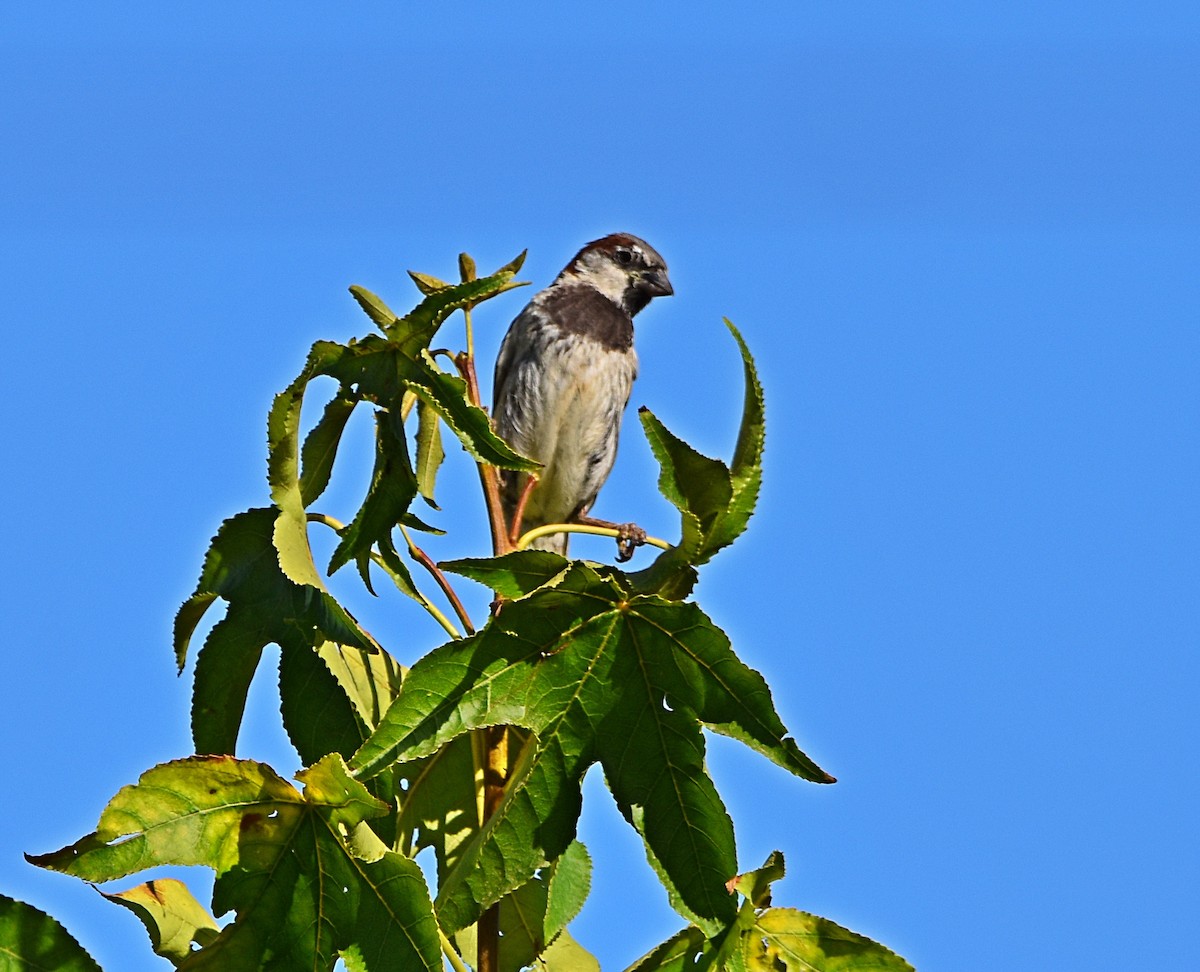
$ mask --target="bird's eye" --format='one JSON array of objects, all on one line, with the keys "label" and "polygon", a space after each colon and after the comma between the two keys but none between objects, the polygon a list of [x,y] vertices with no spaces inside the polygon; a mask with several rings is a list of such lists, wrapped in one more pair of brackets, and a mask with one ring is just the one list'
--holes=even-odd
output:
[{"label": "bird's eye", "polygon": [[622,247],[618,247],[615,251],[615,258],[619,265],[628,266],[633,262],[633,254],[628,248]]}]

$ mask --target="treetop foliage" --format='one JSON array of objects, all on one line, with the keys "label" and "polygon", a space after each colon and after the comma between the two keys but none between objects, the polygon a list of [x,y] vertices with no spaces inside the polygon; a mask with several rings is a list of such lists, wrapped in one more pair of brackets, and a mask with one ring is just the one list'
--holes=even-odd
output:
[{"label": "treetop foliage", "polygon": [[[496,469],[535,472],[539,464],[513,451],[493,430],[475,381],[472,313],[492,297],[516,287],[524,254],[484,278],[464,253],[457,284],[412,272],[422,300],[403,317],[361,286],[350,291],[378,331],[346,342],[317,341],[295,380],[273,400],[268,417],[269,506],[241,512],[222,523],[204,559],[197,588],[175,616],[175,657],[181,671],[209,608],[225,605],[196,653],[191,722],[196,755],[152,767],[108,802],[93,833],[31,863],[102,884],[160,865],[206,865],[217,875],[210,912],[178,879],[162,878],[103,895],[143,921],[155,951],[181,969],[332,969],[339,958],[351,972],[442,968],[582,970],[598,966],[566,929],[587,899],[593,858],[576,838],[584,774],[597,763],[619,811],[644,842],[647,860],[686,925],[629,969],[850,970],[910,968],[888,950],[825,919],[771,904],[771,885],[784,875],[782,854],[739,874],[733,824],[705,765],[704,729],[731,736],[801,780],[830,784],[834,779],[804,754],[779,717],[765,679],[739,659],[726,635],[691,598],[699,569],[745,531],[761,488],[765,400],[749,347],[728,320],[744,369],[746,399],[730,461],[703,456],[642,408],[640,422],[660,467],[658,488],[680,514],[680,535],[641,569],[629,570],[522,547],[498,513]],[[432,510],[446,433],[476,462],[493,532],[490,555],[436,563],[413,537],[440,533],[413,510],[418,499]],[[419,658],[371,636],[330,590],[328,578],[351,562],[372,594],[380,574],[444,628],[448,641]],[[263,763],[237,755],[237,742],[251,680],[269,644],[278,646],[282,722],[303,763],[297,787]],[[0,898],[0,956],[10,947],[17,968],[96,969],[61,926],[27,905]],[[374,416],[374,466],[361,504],[341,519],[314,508],[330,483],[350,415],[362,405]],[[468,617],[451,578],[484,584],[496,599],[482,624]],[[467,350],[452,354],[433,345],[448,317],[463,312]],[[337,384],[307,431],[301,421],[307,398],[318,377]],[[338,539],[329,563],[318,568],[309,533],[332,528]],[[413,858],[430,849],[432,886]]]}]

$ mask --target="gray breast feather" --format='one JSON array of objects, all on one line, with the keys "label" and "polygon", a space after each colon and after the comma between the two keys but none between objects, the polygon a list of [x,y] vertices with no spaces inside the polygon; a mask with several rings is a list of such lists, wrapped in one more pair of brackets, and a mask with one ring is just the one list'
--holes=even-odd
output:
[{"label": "gray breast feather", "polygon": [[[560,328],[533,304],[518,317],[504,341],[497,361],[494,417],[498,433],[518,451],[545,464],[538,487],[530,496],[523,521],[526,527],[567,520],[589,509],[615,462],[621,418],[637,373],[637,359],[632,347],[597,341],[586,334]],[[505,500],[510,514],[517,503],[520,477],[505,475]]]}]

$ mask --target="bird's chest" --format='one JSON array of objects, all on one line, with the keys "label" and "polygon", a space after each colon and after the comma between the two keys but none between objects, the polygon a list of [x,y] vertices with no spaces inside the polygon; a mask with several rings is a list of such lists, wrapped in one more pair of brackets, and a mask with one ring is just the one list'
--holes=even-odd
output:
[{"label": "bird's chest", "polygon": [[552,342],[542,380],[545,393],[557,426],[558,436],[575,441],[585,448],[611,434],[619,424],[637,372],[637,357],[632,348],[614,350],[577,335],[566,334]]},{"label": "bird's chest", "polygon": [[544,463],[539,486],[530,499],[529,522],[560,522],[590,504],[609,473],[615,459],[621,421],[637,370],[637,360],[632,348],[613,350],[570,334],[555,342],[544,359],[548,366],[541,371],[539,384],[542,398],[541,418],[530,431],[528,454]]}]

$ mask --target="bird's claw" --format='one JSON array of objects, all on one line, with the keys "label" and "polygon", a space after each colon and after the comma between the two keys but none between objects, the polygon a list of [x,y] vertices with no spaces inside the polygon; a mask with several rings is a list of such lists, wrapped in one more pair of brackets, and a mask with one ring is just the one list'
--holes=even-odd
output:
[{"label": "bird's claw", "polygon": [[645,543],[647,538],[646,531],[634,523],[626,523],[618,525],[617,549],[618,547],[617,561],[621,563],[628,562],[632,557],[635,549]]}]

